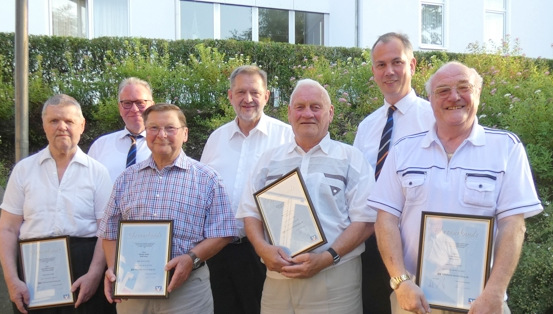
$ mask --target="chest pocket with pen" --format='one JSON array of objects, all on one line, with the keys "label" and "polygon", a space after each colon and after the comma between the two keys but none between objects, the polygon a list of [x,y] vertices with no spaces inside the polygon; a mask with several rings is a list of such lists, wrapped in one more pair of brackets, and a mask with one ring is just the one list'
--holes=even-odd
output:
[{"label": "chest pocket with pen", "polygon": [[427,176],[425,171],[407,171],[402,174],[401,181],[402,187],[404,192],[405,200],[405,205],[415,205],[420,204],[426,201],[427,197],[427,190],[424,184]]},{"label": "chest pocket with pen", "polygon": [[496,195],[495,191],[496,187],[497,177],[489,174],[475,173],[467,173],[465,176],[465,182],[463,192],[463,202],[466,204],[481,207],[494,207],[496,204]]}]

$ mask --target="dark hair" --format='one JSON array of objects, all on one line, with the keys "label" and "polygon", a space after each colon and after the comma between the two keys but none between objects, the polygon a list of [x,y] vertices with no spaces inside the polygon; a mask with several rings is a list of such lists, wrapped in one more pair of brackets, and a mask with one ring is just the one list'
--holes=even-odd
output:
[{"label": "dark hair", "polygon": [[371,51],[371,61],[373,57],[373,52],[376,46],[379,42],[386,43],[390,42],[391,40],[396,39],[400,40],[403,46],[403,50],[408,57],[411,58],[413,57],[413,50],[412,45],[409,40],[407,35],[399,33],[394,32],[390,32],[379,36],[379,37],[373,45]]},{"label": "dark hair", "polygon": [[183,127],[187,127],[186,118],[184,114],[181,109],[177,106],[172,104],[160,103],[159,104],[155,104],[149,107],[142,113],[142,118],[143,116],[144,123],[146,123],[148,116],[151,112],[158,112],[175,111],[177,114],[178,118],[181,123]]}]

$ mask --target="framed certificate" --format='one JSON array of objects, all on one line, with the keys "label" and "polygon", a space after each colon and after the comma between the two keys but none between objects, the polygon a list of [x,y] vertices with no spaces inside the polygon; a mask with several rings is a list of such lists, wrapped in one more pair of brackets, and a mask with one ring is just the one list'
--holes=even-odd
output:
[{"label": "framed certificate", "polygon": [[69,251],[69,236],[63,236],[57,237],[23,240],[19,241],[19,248],[21,259],[21,268],[23,272],[23,280],[26,284],[30,295],[30,301],[28,305],[29,310],[51,307],[73,305],[75,301],[74,295],[71,291],[71,286],[73,281]]},{"label": "framed certificate", "polygon": [[480,295],[484,288],[490,272],[493,241],[494,217],[422,212],[418,265],[416,281],[423,291],[431,307],[445,310],[461,312],[468,312],[472,302]]},{"label": "framed certificate", "polygon": [[297,168],[254,194],[255,200],[263,221],[272,246],[273,245],[282,247],[292,257],[314,249],[328,242],[327,241],[309,196],[300,172]]},{"label": "framed certificate", "polygon": [[169,281],[169,272],[164,269],[171,256],[173,220],[124,220],[119,222],[119,231],[116,252],[115,274],[117,278],[114,284],[114,297],[119,298],[168,298],[167,288]]}]

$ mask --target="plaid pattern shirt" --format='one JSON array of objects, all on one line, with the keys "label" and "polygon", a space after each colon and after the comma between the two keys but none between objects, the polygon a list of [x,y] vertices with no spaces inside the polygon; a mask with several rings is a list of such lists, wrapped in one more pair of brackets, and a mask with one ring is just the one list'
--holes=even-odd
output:
[{"label": "plaid pattern shirt", "polygon": [[173,220],[172,258],[186,253],[204,239],[211,238],[237,236],[237,231],[228,196],[224,189],[222,182],[214,170],[188,157],[182,151],[173,164],[162,169],[158,170],[152,157],[127,169],[116,181],[109,202],[98,230],[98,237],[109,240],[116,240],[118,232],[118,224],[120,220]]}]

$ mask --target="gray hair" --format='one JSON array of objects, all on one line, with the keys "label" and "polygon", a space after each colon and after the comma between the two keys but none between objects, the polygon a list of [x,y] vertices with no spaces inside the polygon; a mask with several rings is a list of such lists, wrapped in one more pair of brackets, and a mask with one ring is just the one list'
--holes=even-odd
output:
[{"label": "gray hair", "polygon": [[265,89],[267,89],[267,74],[266,72],[255,65],[242,65],[233,70],[233,71],[230,76],[230,88],[232,89],[234,85],[235,79],[239,74],[255,75],[259,75],[262,79],[263,83]]},{"label": "gray hair", "polygon": [[398,39],[402,44],[405,55],[410,58],[414,57],[412,45],[408,38],[408,36],[404,34],[400,33],[393,32],[389,32],[384,34],[380,36],[379,37],[373,45],[371,49],[371,60],[373,60],[373,52],[377,44],[381,42],[383,43],[387,43],[394,39]]},{"label": "gray hair", "polygon": [[80,118],[84,119],[84,118],[81,107],[78,101],[74,98],[65,94],[58,94],[49,98],[44,104],[42,110],[42,117],[44,117],[46,113],[46,108],[49,106],[75,106],[80,117]]},{"label": "gray hair", "polygon": [[323,92],[323,100],[329,104],[327,105],[331,105],[331,100],[327,90],[318,82],[314,80],[310,79],[302,79],[297,82],[297,83],[293,91],[290,96],[290,101],[289,106],[293,105],[292,104],[292,101],[296,93],[299,89],[300,87],[305,86],[311,86],[315,87],[319,89]]},{"label": "gray hair", "polygon": [[460,66],[468,70],[470,77],[470,78],[474,80],[474,85],[479,89],[481,89],[483,85],[483,79],[476,70],[465,65],[460,62],[456,61],[451,61],[443,65],[433,74],[430,77],[425,84],[425,89],[428,96],[430,96],[432,92],[432,85],[434,81],[436,74],[440,73],[442,69],[443,69],[449,66],[454,65]]},{"label": "gray hair", "polygon": [[145,81],[141,79],[134,77],[130,77],[125,79],[119,84],[118,91],[118,99],[120,102],[120,95],[122,91],[126,86],[133,85],[138,85],[142,86],[147,89],[148,93],[150,94],[150,98],[153,98],[153,93],[151,87],[148,82]]}]

